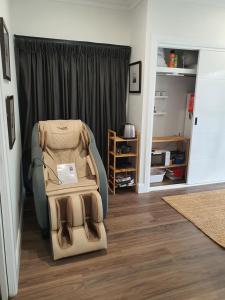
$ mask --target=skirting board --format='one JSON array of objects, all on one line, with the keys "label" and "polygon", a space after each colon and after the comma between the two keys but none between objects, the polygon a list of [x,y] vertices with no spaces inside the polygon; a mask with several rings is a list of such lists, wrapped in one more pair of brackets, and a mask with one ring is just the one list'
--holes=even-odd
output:
[{"label": "skirting board", "polygon": [[150,187],[149,188],[148,192],[155,191],[168,190],[173,189],[177,189],[190,187],[193,185],[184,184],[186,183],[182,183],[180,184],[176,184],[164,185],[160,186]]},{"label": "skirting board", "polygon": [[16,275],[17,283],[12,290],[9,290],[9,296],[12,297],[16,296],[16,295],[18,292],[19,275],[20,267],[21,248],[22,236],[23,217],[23,212],[25,196],[25,190],[22,186],[21,197],[21,205],[20,209],[19,222],[17,238],[16,245],[16,251],[15,255],[16,259]]},{"label": "skirting board", "polygon": [[145,184],[141,183],[139,183],[138,186],[138,193],[145,193],[149,191],[146,191],[145,186]]},{"label": "skirting board", "polygon": [[215,181],[211,182],[208,182],[196,184],[187,184],[189,183],[185,184],[186,183],[182,184],[166,185],[162,186],[150,187],[148,188],[148,192],[159,191],[175,189],[187,188],[191,187],[200,186],[216,184],[221,184],[225,183],[225,181]]},{"label": "skirting board", "polygon": [[23,212],[24,202],[24,198],[22,201],[20,212],[19,226],[18,231],[17,238],[16,255],[17,272],[17,276],[19,277],[20,262],[21,246],[22,234],[23,218]]}]

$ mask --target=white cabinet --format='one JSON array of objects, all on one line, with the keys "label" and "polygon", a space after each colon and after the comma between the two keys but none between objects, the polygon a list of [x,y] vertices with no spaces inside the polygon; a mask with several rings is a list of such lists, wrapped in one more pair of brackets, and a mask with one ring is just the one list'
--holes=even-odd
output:
[{"label": "white cabinet", "polygon": [[225,181],[225,51],[201,50],[198,65],[198,72],[195,99],[195,105],[193,122],[195,122],[195,118],[197,118],[197,125],[193,125],[188,175],[188,184],[198,184]]},{"label": "white cabinet", "polygon": [[218,50],[201,50],[200,53],[200,59],[198,65],[198,77],[202,78],[202,77],[210,79],[225,79],[225,58],[224,60],[225,54],[225,49],[224,51]]}]

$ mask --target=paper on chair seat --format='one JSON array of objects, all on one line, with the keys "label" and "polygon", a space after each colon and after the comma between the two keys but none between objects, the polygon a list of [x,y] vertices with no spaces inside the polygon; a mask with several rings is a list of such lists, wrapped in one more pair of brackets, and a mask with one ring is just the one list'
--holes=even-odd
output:
[{"label": "paper on chair seat", "polygon": [[65,184],[78,183],[77,171],[76,170],[75,163],[69,163],[65,164],[58,164],[57,167],[57,174],[59,179],[59,183],[61,184]]}]

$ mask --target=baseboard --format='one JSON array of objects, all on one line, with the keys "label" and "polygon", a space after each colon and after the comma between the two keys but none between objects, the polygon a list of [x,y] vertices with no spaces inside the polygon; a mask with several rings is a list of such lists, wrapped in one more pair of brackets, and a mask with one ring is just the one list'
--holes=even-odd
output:
[{"label": "baseboard", "polygon": [[193,184],[185,183],[177,184],[165,185],[154,187],[149,187],[149,188],[148,192],[159,191],[168,190],[177,189],[188,188],[202,186],[218,184],[222,184],[225,183],[224,181],[212,181],[210,182],[199,183]]},{"label": "baseboard", "polygon": [[22,200],[22,202],[20,212],[19,224],[17,237],[16,252],[16,259],[17,273],[18,279],[19,277],[20,262],[21,246],[22,234],[23,218],[23,212],[24,200]]},{"label": "baseboard", "polygon": [[147,189],[146,191],[145,184],[141,183],[140,183],[138,185],[138,193],[145,193],[149,191]]},{"label": "baseboard", "polygon": [[164,185],[160,186],[150,187],[149,188],[148,192],[159,191],[168,190],[177,189],[186,188],[189,186],[186,184],[173,184],[169,185]]},{"label": "baseboard", "polygon": [[15,296],[18,292],[19,274],[20,270],[20,266],[21,248],[22,236],[23,218],[23,212],[25,197],[25,190],[26,189],[22,188],[21,195],[21,204],[19,217],[18,234],[17,232],[16,250],[15,254],[16,262],[16,270],[17,284],[15,287],[14,291],[11,293],[10,294],[11,297]]}]

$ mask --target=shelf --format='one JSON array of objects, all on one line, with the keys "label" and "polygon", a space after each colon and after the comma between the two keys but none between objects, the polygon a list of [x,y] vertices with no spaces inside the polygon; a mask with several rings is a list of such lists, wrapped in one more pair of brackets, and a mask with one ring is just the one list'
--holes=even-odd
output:
[{"label": "shelf", "polygon": [[114,169],[114,167],[110,166],[109,166],[111,170],[115,172],[116,173],[132,172],[136,172],[136,168],[129,167],[127,168],[119,168],[121,169],[118,168]]},{"label": "shelf", "polygon": [[167,169],[181,167],[186,167],[187,165],[187,163],[183,163],[185,164],[175,164],[167,166],[163,165],[165,166],[151,166],[151,169]]},{"label": "shelf", "polygon": [[188,141],[190,139],[183,136],[165,136],[163,137],[153,137],[152,142],[153,143],[159,143],[174,142]]},{"label": "shelf", "polygon": [[161,67],[157,67],[157,74],[160,75],[177,76],[192,75],[196,75],[197,72],[196,69],[181,68],[177,68]]},{"label": "shelf", "polygon": [[129,186],[120,187],[116,185],[115,188],[118,189],[122,189],[131,188],[136,186],[136,184],[133,184]]},{"label": "shelf", "polygon": [[155,99],[163,100],[167,100],[168,98],[168,96],[155,96]]},{"label": "shelf", "polygon": [[114,154],[113,150],[112,152],[111,150],[109,153],[117,158],[130,157],[135,157],[138,155],[136,153],[132,153],[120,154]]},{"label": "shelf", "polygon": [[[115,182],[115,187],[116,189],[121,188],[121,189],[124,188],[135,187],[136,185],[134,182],[133,184],[129,186],[119,187]],[[114,182],[113,184],[113,182],[110,178],[108,181],[113,187]]]},{"label": "shelf", "polygon": [[165,112],[154,112],[154,116],[163,116],[168,114]]},{"label": "shelf", "polygon": [[167,185],[181,184],[187,182],[183,179],[175,180],[171,180],[167,178],[165,178],[162,182],[154,183],[150,183],[150,187],[164,186]]},{"label": "shelf", "polygon": [[112,140],[116,142],[130,142],[137,141],[137,138],[132,138],[128,139],[116,136],[117,137],[111,137],[108,139]]}]

